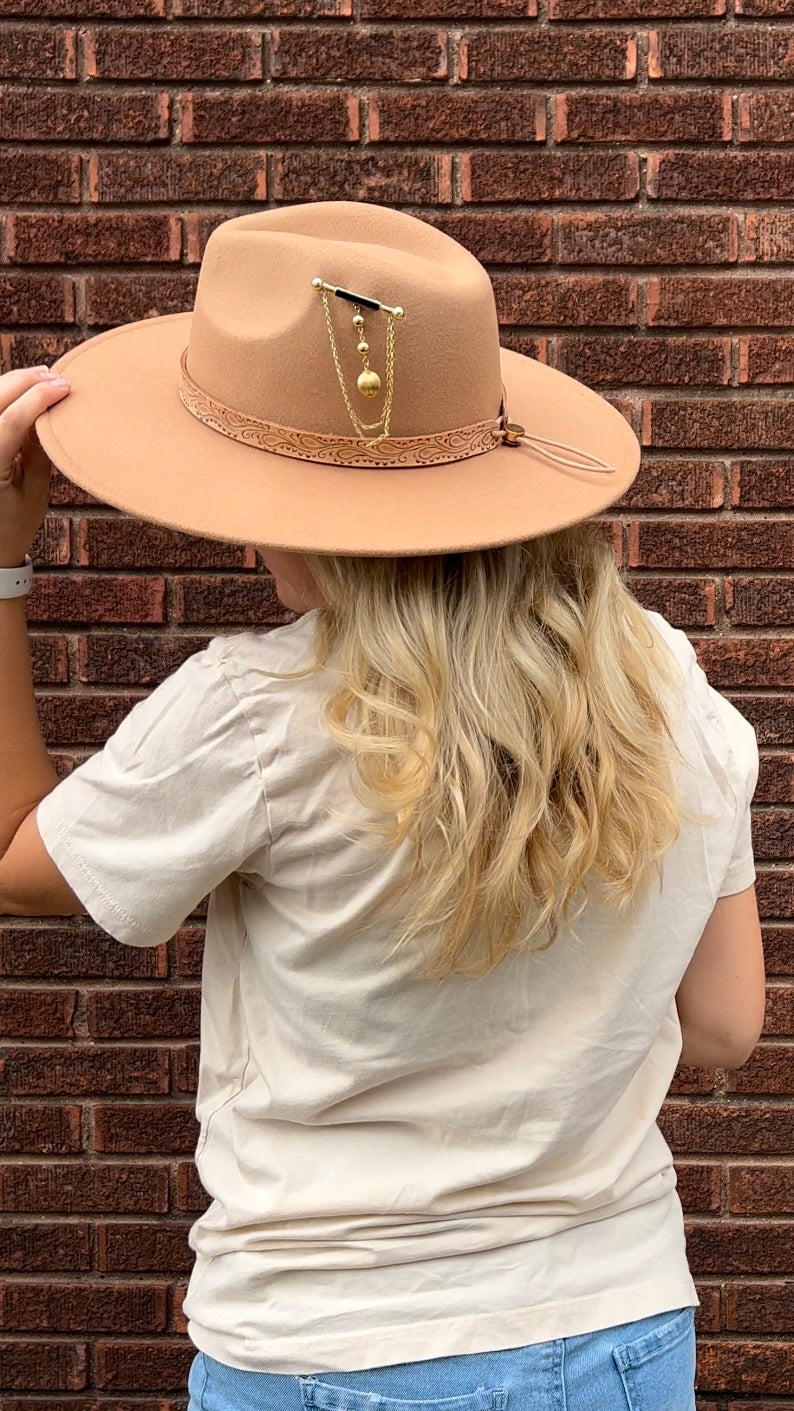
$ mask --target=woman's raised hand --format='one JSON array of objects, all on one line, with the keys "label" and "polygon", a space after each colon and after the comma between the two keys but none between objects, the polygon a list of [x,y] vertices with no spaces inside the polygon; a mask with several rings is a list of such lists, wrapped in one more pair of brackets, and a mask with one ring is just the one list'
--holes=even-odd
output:
[{"label": "woman's raised hand", "polygon": [[69,381],[57,378],[46,366],[14,370],[0,376],[0,569],[17,568],[22,564],[47,513],[51,465],[36,435],[34,422],[39,415],[70,391]]}]

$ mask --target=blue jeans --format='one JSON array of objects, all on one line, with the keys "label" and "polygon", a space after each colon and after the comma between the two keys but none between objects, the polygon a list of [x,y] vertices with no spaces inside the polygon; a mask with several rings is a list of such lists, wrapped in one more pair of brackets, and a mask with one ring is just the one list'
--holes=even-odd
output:
[{"label": "blue jeans", "polygon": [[188,1411],[695,1411],[694,1385],[695,1361],[694,1309],[689,1307],[591,1333],[506,1350],[453,1356],[358,1371],[317,1373],[298,1376],[245,1371],[227,1366],[199,1352],[190,1367]]}]

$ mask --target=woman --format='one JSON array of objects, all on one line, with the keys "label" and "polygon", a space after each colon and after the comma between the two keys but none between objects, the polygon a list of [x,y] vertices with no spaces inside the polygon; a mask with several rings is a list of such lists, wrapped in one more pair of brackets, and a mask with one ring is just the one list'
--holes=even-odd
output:
[{"label": "woman", "polygon": [[[194,1346],[189,1411],[408,1410],[501,1411],[691,1411],[694,1405],[693,1289],[671,1156],[655,1121],[678,1062],[736,1067],[749,1057],[762,1027],[764,978],[749,821],[759,759],[751,726],[709,686],[684,635],[631,598],[591,517],[620,497],[637,473],[640,449],[622,417],[580,383],[500,347],[492,290],[483,267],[439,230],[388,208],[341,202],[272,210],[223,223],[207,242],[193,313],[143,321],[98,336],[61,358],[69,389],[28,368],[0,378],[0,627],[4,803],[0,911],[89,915],[124,944],[159,945],[210,892],[202,987],[197,1166],[212,1202],[190,1231],[196,1258],[185,1307]],[[293,622],[275,631],[216,639],[134,709],[104,749],[57,787],[35,723],[24,624],[25,556],[46,507],[47,456],[100,498],[167,525],[260,546]]]}]

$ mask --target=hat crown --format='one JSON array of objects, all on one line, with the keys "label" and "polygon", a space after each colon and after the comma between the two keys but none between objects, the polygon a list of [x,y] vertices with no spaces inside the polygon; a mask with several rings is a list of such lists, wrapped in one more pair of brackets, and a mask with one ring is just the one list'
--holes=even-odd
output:
[{"label": "hat crown", "polygon": [[[311,283],[316,278],[392,307],[402,306],[405,317],[392,321],[394,366],[390,434],[397,437],[422,436],[467,426],[498,416],[502,396],[498,321],[490,278],[476,258],[435,226],[390,208],[354,202],[325,202],[264,211],[224,221],[210,236],[203,255],[190,330],[186,369],[209,396],[237,411],[285,427],[348,438],[357,434],[346,406],[334,358],[322,295]],[[363,366],[352,303],[328,293],[327,302],[343,380],[357,416],[370,425],[382,414],[387,390],[387,311],[361,307],[370,368],[381,378],[378,395],[365,398],[356,385]]]}]

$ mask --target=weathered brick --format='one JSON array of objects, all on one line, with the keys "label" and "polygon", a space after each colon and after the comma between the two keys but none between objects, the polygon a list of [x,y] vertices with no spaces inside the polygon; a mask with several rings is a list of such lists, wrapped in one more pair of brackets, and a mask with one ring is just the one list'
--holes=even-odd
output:
[{"label": "weathered brick", "polygon": [[551,260],[551,219],[550,215],[526,211],[508,212],[451,212],[423,214],[422,218],[442,230],[467,248],[484,264],[524,264],[547,263]]},{"label": "weathered brick", "polygon": [[216,19],[239,18],[274,19],[296,19],[339,18],[351,16],[352,10],[352,0],[174,0],[174,17]]},{"label": "weathered brick", "polygon": [[24,995],[24,1004],[18,989],[0,990],[0,1029],[5,1041],[12,1039],[55,1038],[67,1039],[74,1035],[72,1020],[77,999],[76,991],[71,990],[38,990]]},{"label": "weathered brick", "polygon": [[525,26],[520,28],[475,31],[461,39],[459,77],[465,81],[492,83],[514,81],[539,83],[616,81],[634,79],[636,72],[636,39],[632,34],[618,31],[570,32],[554,31]]},{"label": "weathered brick", "polygon": [[639,191],[639,173],[636,154],[615,152],[586,153],[550,151],[518,153],[508,149],[497,153],[478,151],[461,156],[461,190],[465,202],[516,201],[529,202],[570,201],[620,201],[633,199]]},{"label": "weathered brick", "polygon": [[188,1272],[194,1263],[194,1256],[187,1239],[189,1225],[173,1222],[168,1224],[137,1222],[133,1224],[101,1223],[97,1228],[98,1269],[110,1273],[157,1273],[164,1272],[175,1275]]},{"label": "weathered brick", "polygon": [[683,201],[707,201],[730,202],[794,200],[794,153],[769,151],[721,152],[684,151],[652,153],[647,158],[647,192],[651,199]]},{"label": "weathered brick", "polygon": [[794,926],[763,926],[763,932],[766,969],[768,975],[789,975],[794,973]]},{"label": "weathered brick", "polygon": [[643,606],[659,612],[674,625],[682,628],[715,626],[715,598],[716,590],[714,581],[706,579],[685,579],[655,578],[633,575],[627,580],[632,593]]},{"label": "weathered brick", "polygon": [[277,201],[286,202],[313,200],[354,200],[401,204],[452,203],[451,155],[405,152],[365,152],[338,155],[297,151],[276,154],[273,195]]},{"label": "weathered brick", "polygon": [[765,509],[794,508],[794,460],[739,461],[733,466],[731,501],[732,507],[745,509],[756,508]]},{"label": "weathered brick", "polygon": [[729,213],[630,214],[621,211],[604,215],[564,213],[559,216],[559,263],[564,264],[634,265],[707,264],[736,262],[738,247],[736,217]]},{"label": "weathered brick", "polygon": [[758,1046],[750,1061],[742,1069],[726,1074],[726,1092],[785,1096],[791,1097],[794,1087],[794,1046],[765,1044]]},{"label": "weathered brick", "polygon": [[17,25],[4,28],[2,50],[0,50],[0,78],[35,80],[44,79],[73,80],[77,77],[75,29],[35,26],[26,27]]},{"label": "weathered brick", "polygon": [[27,87],[23,90],[8,88],[0,92],[0,139],[29,139],[36,142],[52,141],[67,142],[153,142],[168,139],[170,123],[170,97],[164,93],[96,92]]},{"label": "weathered brick", "polygon": [[345,82],[412,82],[444,79],[448,76],[446,34],[424,29],[396,28],[389,30],[346,27],[333,28],[295,27],[288,29],[275,28],[271,34],[272,76],[276,79]]},{"label": "weathered brick", "polygon": [[[51,335],[18,331],[9,335],[0,335],[0,371],[21,367],[33,367],[43,364],[49,365],[81,340],[77,335],[65,333]],[[68,502],[57,499],[58,491],[67,483],[58,471],[54,471],[51,484],[50,505]]]},{"label": "weathered brick", "polygon": [[181,255],[182,235],[180,218],[176,215],[144,214],[128,212],[85,214],[58,213],[9,215],[8,224],[8,259],[16,264],[84,264],[92,266],[103,263],[125,264],[178,262]]},{"label": "weathered brick", "polygon": [[79,560],[81,564],[98,568],[156,568],[162,571],[183,568],[201,569],[254,568],[256,563],[255,551],[249,546],[202,539],[157,525],[131,520],[127,517],[94,517],[81,520],[79,532]]},{"label": "weathered brick", "polygon": [[163,978],[168,972],[165,946],[148,948],[121,946],[92,924],[75,921],[70,925],[46,923],[0,925],[0,974],[12,976],[16,979],[101,979],[106,980]]},{"label": "weathered brick", "polygon": [[188,93],[181,96],[181,133],[183,142],[220,143],[341,143],[358,141],[360,125],[359,110],[360,100],[352,95],[328,92],[288,92],[268,90],[259,92]]},{"label": "weathered brick", "polygon": [[167,1326],[167,1287],[164,1283],[119,1285],[101,1283],[31,1282],[7,1283],[0,1293],[3,1325],[19,1332],[126,1332],[131,1327],[141,1332],[162,1332]]},{"label": "weathered brick", "polygon": [[30,1343],[17,1338],[13,1343],[5,1343],[3,1347],[3,1383],[5,1391],[81,1390],[87,1386],[88,1370],[87,1348],[84,1343],[75,1341],[46,1343],[38,1339]]},{"label": "weathered brick", "polygon": [[789,1165],[773,1164],[766,1161],[762,1164],[728,1164],[728,1202],[731,1213],[742,1215],[779,1215],[794,1214],[794,1184],[791,1180],[791,1170]]},{"label": "weathered brick", "polygon": [[193,1038],[198,1032],[200,1013],[200,993],[198,989],[181,987],[177,989],[150,988],[139,990],[100,990],[89,995],[87,1005],[88,1033],[95,1039],[109,1038],[144,1039],[164,1038],[169,1039]]},{"label": "weathered brick", "polygon": [[715,1163],[676,1162],[677,1190],[685,1211],[689,1214],[715,1212],[721,1208],[721,1167]]},{"label": "weathered brick", "polygon": [[766,524],[763,536],[759,536],[758,527],[754,522],[699,522],[691,520],[672,519],[667,521],[637,521],[629,525],[629,565],[633,567],[654,568],[701,568],[705,562],[712,569],[721,567],[786,568],[791,566],[794,547],[794,524],[777,521]]},{"label": "weathered brick", "polygon": [[159,1337],[155,1342],[126,1340],[116,1344],[98,1342],[96,1346],[96,1379],[98,1387],[103,1388],[169,1392],[182,1392],[186,1385],[191,1363],[195,1355],[195,1348],[184,1338],[173,1341]]},{"label": "weathered brick", "polygon": [[263,154],[235,152],[182,154],[177,151],[162,152],[149,150],[144,154],[111,153],[93,154],[88,162],[90,201],[121,203],[131,200],[140,203],[230,201],[261,201],[266,197],[266,160]]},{"label": "weathered brick", "polygon": [[97,1152],[163,1155],[193,1153],[196,1144],[198,1129],[192,1105],[180,1102],[162,1103],[110,1104],[98,1103],[94,1110],[95,1132],[95,1147]]},{"label": "weathered brick", "polygon": [[49,746],[102,747],[135,703],[137,698],[128,696],[82,696],[58,694],[40,694],[37,703],[42,732]]},{"label": "weathered brick", "polygon": [[188,657],[201,650],[207,645],[207,636],[158,636],[136,633],[132,637],[104,632],[100,634],[91,633],[80,638],[78,644],[80,682],[92,685],[105,684],[109,685],[146,686],[159,683],[178,668]]},{"label": "weathered brick", "polygon": [[167,1054],[164,1050],[92,1046],[88,1049],[73,1044],[68,1047],[47,1047],[7,1049],[5,1081],[8,1092],[13,1095],[98,1096],[165,1093],[169,1091],[170,1079]]},{"label": "weathered brick", "polygon": [[667,1102],[660,1115],[660,1125],[675,1154],[736,1155],[789,1155],[794,1134],[794,1112],[775,1106],[759,1104],[722,1104],[694,1105],[682,1100]]},{"label": "weathered brick", "polygon": [[[7,1221],[0,1222],[0,1268],[7,1271],[30,1274],[47,1270],[60,1274],[88,1270],[91,1265],[89,1231],[85,1224],[67,1224],[59,1222],[11,1223]],[[16,1179],[16,1172],[25,1169],[9,1162],[0,1172],[4,1187],[9,1180],[12,1184]],[[57,1168],[41,1163],[40,1158],[32,1169],[46,1180],[51,1170],[75,1168]]]},{"label": "weathered brick", "polygon": [[61,274],[15,273],[1,273],[0,278],[0,307],[5,311],[7,319],[17,324],[70,323],[74,321],[75,306],[74,297],[74,281],[70,278]]},{"label": "weathered brick", "polygon": [[90,30],[85,35],[85,72],[88,79],[147,79],[177,82],[207,80],[216,83],[226,80],[253,80],[262,78],[261,36],[257,31],[204,29],[189,27],[168,30],[161,27],[148,30],[140,26],[126,28],[116,25]]},{"label": "weathered brick", "polygon": [[238,625],[262,627],[282,623],[290,619],[290,614],[279,602],[276,596],[274,582],[270,576],[260,575],[235,576],[227,574],[220,578],[184,576],[174,582],[174,620],[180,623]]},{"label": "weathered brick", "polygon": [[697,93],[598,93],[580,92],[556,95],[555,101],[555,134],[557,142],[642,143],[681,141],[726,142],[731,139],[731,100],[729,94],[705,91]]},{"label": "weathered brick", "polygon": [[68,650],[66,637],[36,633],[29,636],[33,677],[37,686],[47,684],[63,684],[69,680]]},{"label": "weathered brick", "polygon": [[[166,1213],[169,1207],[169,1179],[167,1166],[103,1163],[96,1165],[36,1162],[7,1164],[0,1174],[2,1185],[2,1210],[34,1214],[57,1213],[62,1215],[91,1214],[127,1214]],[[86,1236],[84,1243],[73,1238],[65,1251],[64,1270],[88,1267],[88,1242],[86,1226],[63,1225],[64,1241],[68,1242],[69,1233]],[[42,1241],[40,1254],[32,1261],[31,1272],[47,1268],[57,1268],[59,1255],[46,1250],[46,1241]],[[39,1226],[45,1235],[57,1233],[57,1226]],[[12,1267],[25,1268],[21,1260]]]},{"label": "weathered brick", "polygon": [[695,80],[746,79],[752,82],[767,79],[780,81],[794,75],[794,47],[791,27],[718,27],[712,26],[673,27],[651,32],[649,39],[648,72],[651,79]]},{"label": "weathered brick", "polygon": [[647,304],[647,319],[649,326],[683,326],[687,327],[753,325],[766,327],[791,323],[794,300],[794,277],[753,275],[741,276],[732,272],[724,275],[686,276],[681,274],[651,277],[648,281]]},{"label": "weathered brick", "polygon": [[[109,18],[120,19],[165,17],[165,0],[79,0],[79,18]],[[0,0],[0,15],[26,17],[38,20],[49,17],[60,18],[73,17],[78,11],[74,0]]]},{"label": "weathered brick", "polygon": [[729,383],[731,373],[731,345],[729,339],[642,337],[636,335],[629,338],[564,336],[558,339],[557,365],[560,370],[588,384],[665,385],[717,385]]},{"label": "weathered brick", "polygon": [[794,97],[789,90],[774,89],[740,94],[738,105],[738,138],[743,142],[777,143],[790,141],[792,124],[794,120]]},{"label": "weathered brick", "polygon": [[[756,810],[753,816],[753,847],[756,860],[786,860],[794,854],[794,813],[787,809]],[[770,1021],[771,1010],[767,1006],[767,1025]]]},{"label": "weathered brick", "polygon": [[794,1251],[794,1223],[781,1221],[765,1222],[756,1221],[715,1223],[711,1221],[691,1220],[687,1226],[687,1257],[693,1273],[725,1274],[729,1273],[770,1274],[789,1272]]},{"label": "weathered brick", "polygon": [[181,1162],[177,1164],[177,1173],[175,1209],[182,1212],[199,1213],[206,1209],[210,1199],[200,1182],[194,1163]]},{"label": "weathered brick", "polygon": [[725,1328],[729,1331],[769,1333],[794,1332],[794,1301],[792,1297],[792,1282],[765,1282],[759,1283],[728,1284],[725,1289]]},{"label": "weathered brick", "polygon": [[657,400],[643,404],[642,444],[656,447],[707,450],[794,450],[794,403],[777,400],[763,400],[757,396],[750,400],[734,398]]},{"label": "weathered brick", "polygon": [[198,275],[191,272],[167,273],[89,274],[85,280],[85,318],[88,325],[94,327],[113,326],[130,321],[167,314],[185,312],[193,308]]},{"label": "weathered brick", "polygon": [[405,19],[409,20],[447,18],[457,21],[468,18],[481,19],[495,19],[534,18],[537,14],[537,0],[361,0],[361,16],[365,19]]},{"label": "weathered brick", "polygon": [[527,143],[544,141],[546,134],[545,97],[537,93],[517,92],[507,104],[498,89],[473,92],[457,89],[446,92],[416,93],[387,90],[374,93],[369,98],[369,135],[373,142],[441,142],[492,143],[513,141]]},{"label": "weathered brick", "polygon": [[[786,920],[794,917],[794,876],[789,868],[771,868],[759,867],[757,871],[756,890],[759,913],[763,920]],[[775,757],[762,758],[756,799],[758,804],[783,802],[788,803],[794,802],[794,762],[791,758],[779,760]],[[781,773],[787,785],[786,791],[782,789],[775,795],[769,790],[764,789],[765,778],[770,767],[779,765],[783,766]]]},{"label": "weathered brick", "polygon": [[[775,755],[761,758],[755,801],[756,805],[781,803],[786,804],[794,802],[794,760],[790,755],[781,756]],[[787,876],[776,871],[759,874],[755,882],[760,914],[764,917],[779,917],[788,913],[790,898],[790,890]]]},{"label": "weathered brick", "polygon": [[71,521],[65,518],[48,514],[30,549],[30,555],[36,565],[43,566],[63,566],[69,564],[71,555]]},{"label": "weathered brick", "polygon": [[[774,1343],[767,1339],[753,1343],[745,1341],[737,1342],[720,1339],[711,1341],[701,1339],[698,1346],[697,1367],[697,1384],[700,1391],[732,1392],[738,1387],[744,1393],[786,1394],[794,1384],[794,1344]],[[764,1407],[751,1402],[744,1411],[766,1411]],[[739,1403],[732,1401],[732,1409],[743,1411]]]},{"label": "weathered brick", "polygon": [[773,336],[760,336],[739,338],[739,383],[786,385],[794,382],[794,335]]},{"label": "weathered brick", "polygon": [[91,622],[97,620],[108,623],[151,623],[165,621],[165,580],[159,576],[109,576],[90,574],[55,573],[36,575],[28,603],[30,621],[45,621],[49,624]]},{"label": "weathered brick", "polygon": [[748,212],[745,217],[744,244],[742,258],[747,261],[752,261],[787,264],[794,261],[794,213],[782,211]]},{"label": "weathered brick", "polygon": [[0,171],[0,198],[7,204],[75,204],[80,202],[80,157],[78,153],[52,152],[27,149],[4,151]]},{"label": "weathered brick", "polygon": [[0,1144],[4,1153],[70,1154],[82,1151],[83,1146],[80,1128],[80,1111],[77,1106],[71,1105],[43,1107],[36,1103],[15,1102],[11,1105],[0,1105]]},{"label": "weathered brick", "polygon": [[601,19],[615,19],[620,20],[661,18],[688,19],[724,15],[726,11],[726,0],[549,0],[549,19],[554,20],[583,20],[592,22]]},{"label": "weathered brick", "polygon": [[655,460],[645,457],[636,479],[614,508],[631,509],[716,510],[722,508],[724,501],[724,468],[720,462],[695,460]]},{"label": "weathered brick", "polygon": [[728,579],[726,583],[726,607],[732,623],[737,626],[790,626],[794,620],[794,578],[779,576],[773,578],[756,575],[752,577]]},{"label": "weathered brick", "polygon": [[636,281],[624,276],[569,276],[563,280],[553,274],[521,275],[497,274],[492,279],[500,321],[506,324],[541,325],[630,325],[634,323],[636,308]]}]

